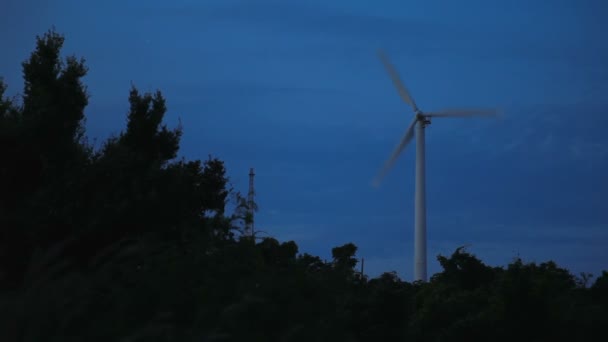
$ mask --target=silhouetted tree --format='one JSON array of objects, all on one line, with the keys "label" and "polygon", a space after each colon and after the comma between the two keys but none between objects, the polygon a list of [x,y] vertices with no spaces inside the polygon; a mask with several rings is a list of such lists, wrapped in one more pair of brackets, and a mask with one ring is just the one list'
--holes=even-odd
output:
[{"label": "silhouetted tree", "polygon": [[[24,90],[20,106],[3,98],[0,105],[2,115],[0,133],[0,152],[3,160],[0,173],[2,177],[1,184],[0,203],[5,210],[0,211],[1,234],[7,238],[0,240],[0,249],[8,254],[0,255],[1,265],[10,279],[8,283],[18,283],[30,255],[37,246],[46,246],[67,236],[74,228],[71,218],[77,209],[74,199],[79,185],[77,180],[91,150],[82,142],[83,132],[84,109],[87,104],[86,90],[81,81],[87,71],[83,61],[73,56],[61,61],[60,52],[64,40],[62,36],[51,30],[36,39],[36,47],[29,59],[23,62]],[[2,94],[6,88],[2,84]]]}]

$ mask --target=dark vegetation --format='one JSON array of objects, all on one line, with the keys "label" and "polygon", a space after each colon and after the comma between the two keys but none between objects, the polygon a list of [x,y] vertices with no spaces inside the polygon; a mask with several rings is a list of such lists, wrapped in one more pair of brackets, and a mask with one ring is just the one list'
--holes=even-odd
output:
[{"label": "dark vegetation", "polygon": [[[256,240],[242,237],[245,201],[231,188],[222,160],[176,160],[182,127],[171,129],[162,124],[166,105],[161,93],[147,94],[132,88],[128,98],[130,105],[125,129],[96,150],[86,141],[83,123],[88,94],[81,80],[87,71],[83,61],[74,57],[60,58],[63,37],[52,30],[37,39],[35,50],[23,64],[24,89],[21,98],[7,99],[4,83],[0,88],[0,341],[26,341],[443,341],[486,340],[497,341],[586,341],[605,334],[604,327],[608,326],[608,271],[591,281],[587,274],[576,277],[552,262],[537,264],[516,259],[506,267],[489,267],[461,247],[448,257],[437,257],[443,269],[427,283],[406,283],[390,272],[372,280],[356,272],[356,246],[349,244],[332,249],[333,260],[327,263],[315,256],[298,253],[298,247],[293,241],[282,243],[270,238]],[[231,200],[238,205],[232,214],[224,210]]]}]

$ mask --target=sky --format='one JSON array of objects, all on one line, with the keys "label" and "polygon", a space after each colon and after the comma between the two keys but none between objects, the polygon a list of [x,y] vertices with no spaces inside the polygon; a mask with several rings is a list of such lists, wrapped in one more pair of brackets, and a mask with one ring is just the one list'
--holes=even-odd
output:
[{"label": "sky", "polygon": [[21,64],[34,48],[35,38],[53,26],[66,37],[64,54],[85,57],[89,72],[85,79],[90,95],[86,124],[88,137],[99,146],[107,137],[124,129],[131,83],[142,91],[161,90],[167,100],[166,122],[173,127],[181,120],[184,128],[180,155],[188,159],[206,159],[210,154],[224,160],[234,188],[247,193],[249,167],[255,168],[256,228],[281,241],[295,240],[302,251],[330,260],[332,247],[351,242],[359,247],[357,256],[365,259],[365,273],[372,277],[392,270],[409,282],[413,277],[414,195],[414,144],[409,146],[377,190],[370,183],[397,143],[414,114],[400,99],[375,52],[382,47],[390,57],[422,111],[462,107],[501,108],[501,119],[437,119],[426,129],[428,265],[430,275],[441,270],[435,256],[449,255],[461,245],[490,265],[503,266],[520,256],[526,263],[553,260],[575,274],[608,270],[608,139],[608,47],[603,33],[608,31],[608,3],[602,0],[465,0],[459,1],[347,0],[270,0],[140,1],[4,0],[0,17],[0,75],[9,86],[8,94],[20,94],[22,87]]}]

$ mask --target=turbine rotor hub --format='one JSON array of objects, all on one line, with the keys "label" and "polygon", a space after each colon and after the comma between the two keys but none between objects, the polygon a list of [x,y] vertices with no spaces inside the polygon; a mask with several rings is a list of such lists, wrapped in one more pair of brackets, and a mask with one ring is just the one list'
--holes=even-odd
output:
[{"label": "turbine rotor hub", "polygon": [[430,117],[425,116],[424,113],[419,110],[416,110],[415,113],[416,118],[419,122],[425,126],[430,124],[431,122],[429,118]]}]

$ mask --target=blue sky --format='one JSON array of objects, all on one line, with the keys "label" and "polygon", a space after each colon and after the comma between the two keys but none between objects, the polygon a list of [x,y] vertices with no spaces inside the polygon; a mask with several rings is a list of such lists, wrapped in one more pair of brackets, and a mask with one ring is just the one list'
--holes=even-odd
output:
[{"label": "blue sky", "polygon": [[22,91],[20,64],[34,48],[34,37],[53,26],[66,36],[65,53],[86,57],[90,72],[85,81],[91,95],[87,116],[88,135],[99,142],[124,127],[131,81],[143,91],[162,90],[170,107],[166,121],[173,126],[180,117],[185,127],[181,155],[194,159],[213,154],[225,160],[234,187],[246,193],[249,167],[255,167],[258,211],[255,226],[282,240],[295,239],[301,250],[330,259],[330,248],[350,241],[359,246],[358,255],[366,259],[366,273],[373,276],[395,269],[405,280],[412,280],[413,248],[414,145],[410,145],[378,190],[369,183],[396,144],[413,114],[400,100],[376,55],[377,48],[385,48],[421,109],[428,111],[452,107],[498,107],[504,110],[503,120],[436,119],[427,130],[427,189],[429,274],[440,270],[434,256],[449,253],[463,244],[490,265],[504,265],[518,255],[527,261],[553,260],[575,273],[608,270],[608,135],[604,132],[608,124],[608,47],[602,32],[608,32],[608,4],[601,0],[539,1],[404,1],[400,0],[350,1],[207,0],[203,1],[65,1],[4,0],[0,20],[0,37],[4,47],[0,60],[0,73],[9,85],[9,95]]}]

